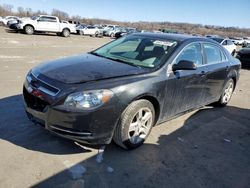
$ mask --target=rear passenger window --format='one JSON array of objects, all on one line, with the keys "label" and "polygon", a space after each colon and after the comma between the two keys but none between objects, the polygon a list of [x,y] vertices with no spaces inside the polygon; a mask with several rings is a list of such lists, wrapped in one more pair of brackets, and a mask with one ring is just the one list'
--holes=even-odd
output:
[{"label": "rear passenger window", "polygon": [[176,63],[177,63],[182,60],[192,61],[194,63],[198,66],[203,64],[201,50],[201,45],[198,43],[195,43],[191,44],[184,48],[184,49],[177,58],[175,62]]},{"label": "rear passenger window", "polygon": [[[223,54],[220,49],[220,48],[214,45],[210,44],[204,44],[204,51],[206,55],[207,64],[210,64],[222,62],[222,54]],[[225,58],[224,56],[223,59]]]}]

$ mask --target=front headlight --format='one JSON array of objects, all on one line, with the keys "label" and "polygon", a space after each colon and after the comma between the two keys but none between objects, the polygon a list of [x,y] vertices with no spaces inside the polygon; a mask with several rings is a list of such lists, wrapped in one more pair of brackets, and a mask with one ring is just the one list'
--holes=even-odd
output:
[{"label": "front headlight", "polygon": [[109,90],[104,89],[102,90],[93,90],[81,92],[74,93],[69,95],[66,99],[64,103],[64,105],[68,107],[72,107],[80,109],[89,109],[93,108],[98,107],[107,102],[112,98],[113,94],[113,92]]}]

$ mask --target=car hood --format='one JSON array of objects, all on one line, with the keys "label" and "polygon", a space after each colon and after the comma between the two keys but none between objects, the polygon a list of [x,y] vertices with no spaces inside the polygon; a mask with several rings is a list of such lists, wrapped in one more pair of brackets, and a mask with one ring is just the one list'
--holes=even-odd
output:
[{"label": "car hood", "polygon": [[73,84],[74,83],[80,83],[92,81],[105,79],[125,76],[145,73],[149,71],[148,69],[144,68],[137,67],[100,57],[89,54],[83,54],[81,55],[73,56],[44,63],[31,70],[37,75],[41,74],[49,78],[65,83]]}]

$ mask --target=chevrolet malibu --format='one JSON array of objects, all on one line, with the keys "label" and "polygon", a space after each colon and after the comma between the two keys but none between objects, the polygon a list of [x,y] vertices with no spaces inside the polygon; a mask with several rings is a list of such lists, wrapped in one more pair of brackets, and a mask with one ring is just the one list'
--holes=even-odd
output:
[{"label": "chevrolet malibu", "polygon": [[61,59],[42,64],[34,68],[28,73],[24,83],[23,92],[25,107],[28,116],[33,122],[44,125],[46,129],[60,136],[85,144],[95,146],[109,144],[113,139],[115,143],[126,149],[132,149],[142,145],[150,133],[152,127],[191,110],[210,104],[216,104],[216,106],[224,106],[229,102],[239,77],[240,62],[229,54],[220,44],[209,39],[173,34],[157,34],[141,33],[126,36],[105,45],[89,53]]}]

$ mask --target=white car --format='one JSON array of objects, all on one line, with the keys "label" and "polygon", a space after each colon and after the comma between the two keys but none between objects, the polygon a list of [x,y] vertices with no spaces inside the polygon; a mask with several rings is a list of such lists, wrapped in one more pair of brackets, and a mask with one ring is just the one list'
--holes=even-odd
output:
[{"label": "white car", "polygon": [[19,30],[23,30],[26,34],[32,34],[36,31],[43,32],[52,32],[57,33],[58,37],[60,35],[66,37],[70,36],[70,33],[76,33],[76,31],[75,27],[71,24],[65,23],[61,23],[58,17],[46,15],[42,15],[38,16],[35,16],[30,19],[21,20],[17,27]]},{"label": "white car", "polygon": [[106,36],[114,37],[116,32],[120,31],[121,29],[121,27],[117,25],[110,25],[106,26],[103,30],[103,35]]},{"label": "white car", "polygon": [[102,35],[102,30],[95,26],[89,26],[79,29],[77,30],[79,30],[79,34],[82,35],[88,35],[98,37],[96,36]]},{"label": "white car", "polygon": [[1,22],[6,26],[9,21],[15,21],[19,20],[19,18],[15,16],[7,16],[3,18],[2,17]]},{"label": "white car", "polygon": [[235,45],[243,45],[244,41],[242,38],[236,38],[231,40],[233,41]]},{"label": "white car", "polygon": [[231,41],[233,40],[227,39],[216,37],[212,37],[209,39],[212,39],[216,41],[222,45],[225,49],[227,49],[230,54],[234,56],[236,52],[236,45]]}]

